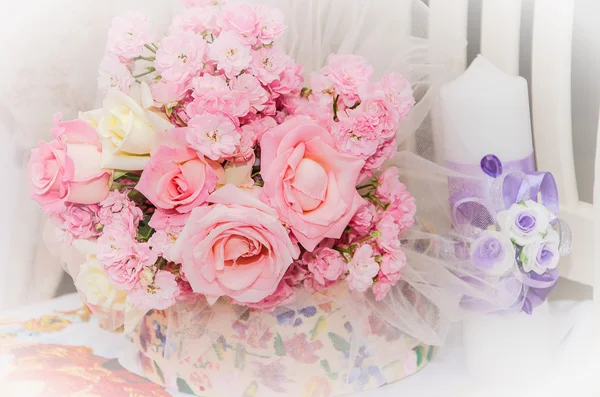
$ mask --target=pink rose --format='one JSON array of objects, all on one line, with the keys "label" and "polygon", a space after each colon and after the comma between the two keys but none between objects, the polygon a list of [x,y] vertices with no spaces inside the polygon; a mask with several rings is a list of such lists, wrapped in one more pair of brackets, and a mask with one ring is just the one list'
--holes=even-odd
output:
[{"label": "pink rose", "polygon": [[153,284],[147,287],[138,284],[128,295],[135,307],[144,312],[151,310],[165,310],[174,305],[179,294],[179,289],[175,275],[167,271],[160,270],[155,274]]},{"label": "pink rose", "polygon": [[97,228],[99,221],[98,213],[99,209],[99,205],[88,205],[68,204],[66,210],[59,215],[59,219],[61,220],[61,228],[65,230],[73,239],[89,239],[97,237],[100,233]]},{"label": "pink rose", "polygon": [[308,252],[304,253],[302,257],[303,262],[306,263],[313,277],[316,281],[324,286],[336,281],[341,277],[345,269],[345,263],[339,252],[327,247],[322,247],[315,249],[313,253]]},{"label": "pink rose", "polygon": [[161,41],[160,46],[156,54],[156,59],[155,64],[157,69],[166,81],[180,84],[184,83],[192,76],[199,73],[203,68],[204,64],[204,57],[206,50],[206,42],[201,36],[190,31],[175,34],[167,37]]},{"label": "pink rose", "polygon": [[[161,145],[154,154],[142,173],[141,177],[136,189],[140,192],[158,208],[165,210],[175,210],[180,213],[189,213],[195,208],[205,203],[210,193],[217,187],[217,176],[215,170],[220,166],[201,157],[193,150],[174,141],[170,143]],[[179,131],[181,136],[183,131]]]},{"label": "pink rose", "polygon": [[256,303],[245,303],[245,305],[252,309],[263,311],[272,312],[278,307],[283,306],[292,302],[295,300],[295,292],[293,288],[287,283],[285,281],[281,281],[279,285],[273,294]]},{"label": "pink rose", "polygon": [[336,152],[334,143],[328,132],[317,123],[306,117],[293,117],[266,133],[261,140],[261,172],[264,182],[263,196],[273,208],[276,208],[282,221],[289,225],[298,241],[310,252],[325,238],[339,238],[353,216],[364,201],[356,190],[356,182],[364,161]]},{"label": "pink rose", "polygon": [[241,303],[257,303],[274,293],[288,268],[299,254],[299,249],[291,241],[287,231],[278,219],[275,211],[248,193],[232,185],[226,185],[210,196],[208,201],[216,205],[195,208],[172,250],[173,254],[182,265],[182,271],[196,293],[204,294],[209,302],[214,303],[220,296],[227,296]]},{"label": "pink rose", "polygon": [[101,168],[101,153],[100,142],[95,129],[85,121],[77,120],[62,122],[58,114],[55,120],[56,124],[52,132],[56,139],[48,143],[40,142],[37,148],[32,149],[29,165],[29,181],[31,198],[40,204],[44,211],[51,213],[59,213],[65,209],[67,202],[78,204],[96,204],[103,200],[108,194],[113,172]]},{"label": "pink rose", "polygon": [[336,93],[340,95],[340,103],[350,108],[360,101],[359,92],[364,89],[373,73],[373,69],[362,56],[350,55],[341,55],[331,54],[328,58],[328,62],[323,70],[323,74],[329,78],[335,87]]},{"label": "pink rose", "polygon": [[373,278],[379,273],[379,265],[373,256],[373,248],[369,245],[362,245],[355,253],[351,262],[346,266],[349,273],[346,279],[349,285],[350,289],[360,292],[366,292],[373,284]]},{"label": "pink rose", "polygon": [[231,31],[243,37],[248,44],[253,45],[256,43],[260,28],[257,14],[254,7],[250,5],[241,3],[242,4],[230,4],[223,7],[220,16],[221,27],[223,31]]}]

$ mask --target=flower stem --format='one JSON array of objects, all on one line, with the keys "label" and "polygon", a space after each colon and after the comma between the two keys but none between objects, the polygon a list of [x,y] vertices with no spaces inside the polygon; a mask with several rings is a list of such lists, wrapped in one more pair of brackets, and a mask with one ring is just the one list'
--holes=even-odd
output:
[{"label": "flower stem", "polygon": [[153,53],[156,53],[157,51],[158,50],[152,47],[156,47],[152,42],[152,46],[148,45],[150,44],[145,44],[144,46]]},{"label": "flower stem", "polygon": [[134,75],[133,77],[137,79],[138,78],[146,76],[156,71],[157,70],[153,67],[149,67],[148,69],[147,67],[147,72],[143,73],[139,75]]},{"label": "flower stem", "polygon": [[156,58],[153,56],[149,57],[139,56],[133,59],[136,60],[144,60],[150,62],[154,62]]}]

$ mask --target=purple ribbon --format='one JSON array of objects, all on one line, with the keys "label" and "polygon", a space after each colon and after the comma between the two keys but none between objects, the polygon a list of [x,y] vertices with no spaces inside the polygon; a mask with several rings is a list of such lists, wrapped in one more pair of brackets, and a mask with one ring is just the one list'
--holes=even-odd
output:
[{"label": "purple ribbon", "polygon": [[[559,212],[559,200],[557,184],[552,174],[545,172],[537,172],[535,168],[535,162],[533,153],[524,159],[503,163],[494,155],[485,156],[478,165],[469,165],[453,163],[447,164],[450,169],[464,175],[464,177],[453,176],[449,178],[451,213],[454,224],[457,228],[473,227],[483,230],[491,225],[495,225],[497,213],[509,208],[514,204],[523,201],[532,200],[541,203],[558,218]],[[540,275],[533,273],[525,273],[516,268],[513,275],[523,286],[521,295],[513,308],[531,313],[532,309],[543,303],[556,284],[559,274],[556,270]]]}]

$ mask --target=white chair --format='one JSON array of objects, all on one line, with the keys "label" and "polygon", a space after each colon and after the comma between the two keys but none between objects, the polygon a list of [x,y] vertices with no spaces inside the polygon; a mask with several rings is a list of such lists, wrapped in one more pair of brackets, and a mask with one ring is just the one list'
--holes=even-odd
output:
[{"label": "white chair", "polygon": [[[600,139],[596,149],[595,204],[584,203],[579,199],[573,149],[571,105],[571,61],[574,6],[575,0],[481,0],[481,53],[506,73],[519,74],[522,33],[521,29],[522,7],[533,5],[533,29],[531,47],[531,104],[536,158],[538,170],[553,172],[559,186],[561,205],[561,215],[570,225],[573,235],[573,252],[562,261],[559,270],[564,278],[591,286],[596,285],[595,292],[600,290],[600,271],[594,272],[595,258],[600,258],[593,250],[600,237],[600,225],[595,215],[600,209]],[[467,37],[469,0],[429,0],[431,12],[430,27],[430,39],[437,41],[436,45],[442,52],[448,40],[456,41],[457,37]],[[460,73],[467,66],[465,49],[464,54],[460,54],[455,73]]]}]

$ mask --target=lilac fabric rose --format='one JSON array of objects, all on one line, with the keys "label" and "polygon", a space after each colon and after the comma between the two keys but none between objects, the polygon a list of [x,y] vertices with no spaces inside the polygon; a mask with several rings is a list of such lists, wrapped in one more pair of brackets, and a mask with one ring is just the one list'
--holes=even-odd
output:
[{"label": "lilac fabric rose", "polygon": [[559,248],[560,239],[558,233],[551,228],[542,240],[532,243],[524,247],[519,256],[524,272],[533,272],[539,275],[544,274],[547,270],[551,270],[556,268],[560,259]]},{"label": "lilac fabric rose", "polygon": [[498,223],[503,232],[507,233],[511,240],[516,244],[520,246],[524,246],[541,241],[550,228],[552,213],[544,206],[536,202],[530,200],[528,201],[514,204],[507,210],[500,212],[497,217]]},{"label": "lilac fabric rose", "polygon": [[495,275],[502,275],[514,268],[516,252],[513,244],[505,234],[494,231],[484,231],[479,237],[471,246],[471,261],[477,268],[483,270],[487,273]]}]

